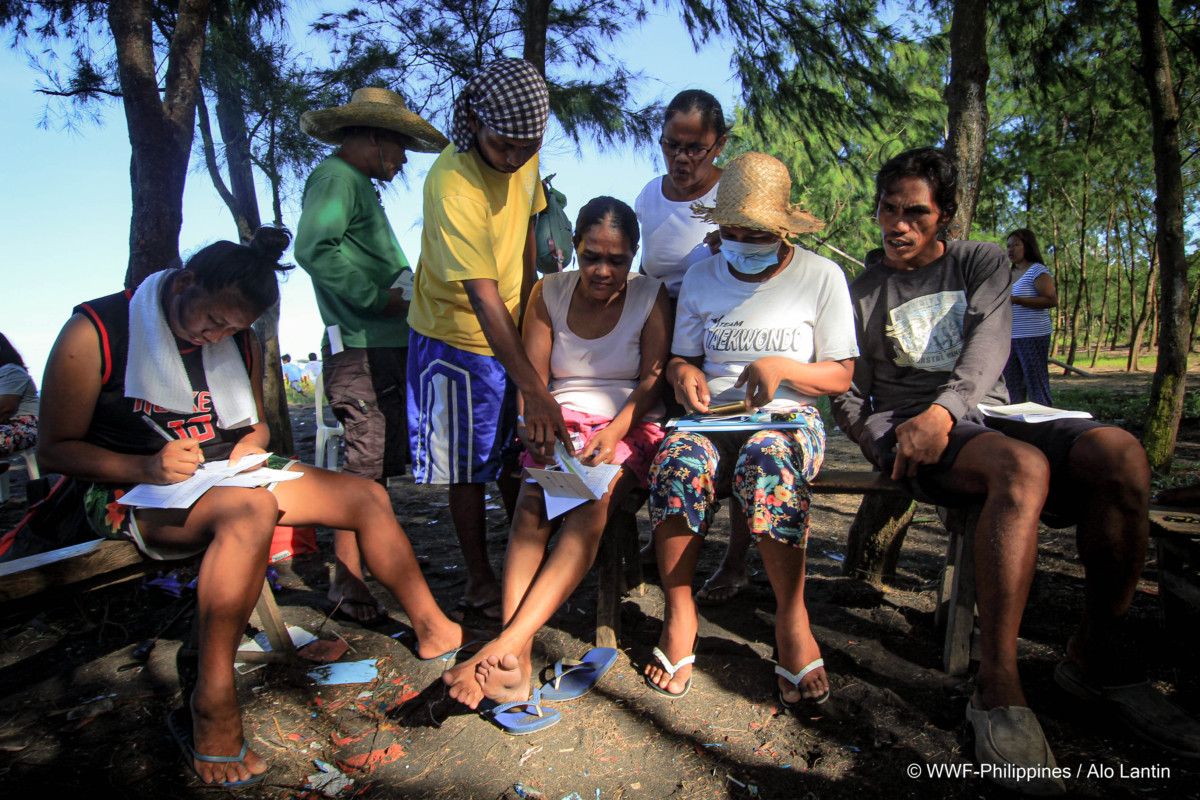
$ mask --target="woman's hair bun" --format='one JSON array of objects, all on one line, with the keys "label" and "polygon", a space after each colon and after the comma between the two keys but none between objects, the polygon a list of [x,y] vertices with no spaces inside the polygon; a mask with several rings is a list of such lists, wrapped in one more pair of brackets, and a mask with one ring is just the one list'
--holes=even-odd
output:
[{"label": "woman's hair bun", "polygon": [[264,225],[256,231],[249,245],[251,249],[272,263],[276,263],[291,244],[292,235],[286,228]]}]

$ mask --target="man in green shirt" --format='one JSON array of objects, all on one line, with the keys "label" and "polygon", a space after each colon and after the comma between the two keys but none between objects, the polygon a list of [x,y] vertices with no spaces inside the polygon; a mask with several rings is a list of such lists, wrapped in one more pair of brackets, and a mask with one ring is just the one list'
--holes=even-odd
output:
[{"label": "man in green shirt", "polygon": [[[296,261],[311,275],[318,306],[327,330],[322,342],[325,396],[345,431],[346,457],[343,472],[381,482],[402,472],[408,459],[405,376],[409,330],[406,319],[414,277],[383,209],[381,197],[372,181],[391,182],[406,162],[406,151],[440,152],[449,142],[424,119],[408,111],[399,95],[381,87],[356,90],[348,105],[306,112],[301,118],[301,130],[325,143],[337,145],[337,150],[314,169],[306,183],[295,245]],[[353,531],[335,531],[336,566],[328,598],[338,604],[338,616],[365,624],[383,621],[384,613],[363,582],[360,557]]]}]

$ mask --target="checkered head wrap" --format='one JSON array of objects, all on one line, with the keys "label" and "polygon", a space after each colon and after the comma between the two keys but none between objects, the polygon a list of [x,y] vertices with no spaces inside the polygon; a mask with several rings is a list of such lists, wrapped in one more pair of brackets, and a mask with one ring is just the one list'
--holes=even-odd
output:
[{"label": "checkered head wrap", "polygon": [[501,135],[515,139],[535,139],[544,135],[549,112],[548,90],[544,79],[530,63],[520,59],[500,59],[487,65],[469,80],[455,100],[451,136],[457,152],[466,152],[474,144],[475,138],[469,126],[469,111],[474,111],[481,122]]}]

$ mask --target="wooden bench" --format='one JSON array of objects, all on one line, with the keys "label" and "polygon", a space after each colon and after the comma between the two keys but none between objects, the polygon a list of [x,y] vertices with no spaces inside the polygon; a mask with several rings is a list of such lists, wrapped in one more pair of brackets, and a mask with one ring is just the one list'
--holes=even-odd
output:
[{"label": "wooden bench", "polygon": [[[111,540],[95,540],[0,564],[0,606],[43,599],[53,593],[88,591],[193,561],[199,558],[164,561],[145,559],[131,542]],[[266,633],[272,649],[268,652],[239,651],[237,660],[246,663],[296,663],[296,651],[276,603],[269,583],[265,580],[256,608],[261,627]]]},{"label": "wooden bench", "polygon": [[[971,656],[971,639],[975,624],[975,600],[973,534],[978,519],[979,505],[962,509],[938,510],[950,534],[944,570],[939,585],[936,623],[946,627],[943,655],[944,670],[950,674],[962,674],[967,670]],[[617,647],[620,639],[620,604],[625,593],[641,596],[645,591],[636,516],[648,494],[642,490],[631,494],[614,514],[604,533],[597,558],[599,583],[595,641],[597,646]],[[863,470],[823,470],[811,485],[812,495],[831,494],[881,495],[912,500],[906,489],[879,473]],[[902,537],[897,537],[895,546],[898,551]]]}]

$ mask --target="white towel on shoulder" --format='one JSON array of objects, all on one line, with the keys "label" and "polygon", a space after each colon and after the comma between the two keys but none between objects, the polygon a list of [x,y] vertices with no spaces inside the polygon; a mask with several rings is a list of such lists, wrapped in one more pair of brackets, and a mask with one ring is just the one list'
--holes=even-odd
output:
[{"label": "white towel on shoulder", "polygon": [[[163,282],[176,276],[176,270],[164,270],[147,277],[138,288],[130,302],[128,351],[125,378],[125,396],[142,399],[160,407],[181,413],[191,413],[194,409],[193,391],[173,334],[169,327],[160,300]],[[207,382],[220,429],[232,429],[252,425],[258,421],[256,405],[245,365],[231,336],[217,342],[201,346],[202,358]]]}]

